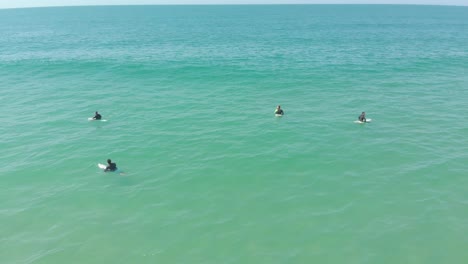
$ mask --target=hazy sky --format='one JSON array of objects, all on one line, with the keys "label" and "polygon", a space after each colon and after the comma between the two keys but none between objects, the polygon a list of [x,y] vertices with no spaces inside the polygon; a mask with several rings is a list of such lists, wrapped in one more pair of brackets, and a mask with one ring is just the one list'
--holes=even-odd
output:
[{"label": "hazy sky", "polygon": [[461,5],[468,6],[468,0],[0,0],[0,8],[28,7],[45,6],[84,5],[128,5],[151,4],[281,4],[355,4],[353,3],[362,4],[418,4],[441,5]]}]

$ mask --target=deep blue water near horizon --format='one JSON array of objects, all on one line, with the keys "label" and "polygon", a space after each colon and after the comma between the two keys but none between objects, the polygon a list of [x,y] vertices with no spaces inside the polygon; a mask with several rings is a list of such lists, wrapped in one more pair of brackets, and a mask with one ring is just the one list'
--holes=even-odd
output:
[{"label": "deep blue water near horizon", "polygon": [[[0,148],[0,263],[399,263],[464,263],[468,257],[467,163],[468,107],[468,7],[375,5],[270,5],[262,6],[121,6],[40,8],[0,10]],[[104,173],[95,166],[111,157],[125,174]],[[362,125],[353,122],[363,110],[373,122]],[[108,122],[86,121],[97,109]],[[286,116],[274,118],[273,111],[281,103]]]}]

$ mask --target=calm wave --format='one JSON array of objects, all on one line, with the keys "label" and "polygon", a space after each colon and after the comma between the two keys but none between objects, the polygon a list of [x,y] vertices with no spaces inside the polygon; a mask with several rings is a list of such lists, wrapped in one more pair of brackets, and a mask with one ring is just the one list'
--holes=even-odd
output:
[{"label": "calm wave", "polygon": [[[0,197],[0,258],[2,263],[395,263],[463,263],[468,259],[466,174],[468,155],[466,114],[468,110],[468,7],[404,6],[300,5],[296,6],[161,6],[48,8],[0,10],[0,108],[1,114]],[[95,166],[111,158],[125,174],[104,173]],[[353,122],[363,110],[374,122],[361,125]],[[98,110],[108,122],[86,121]],[[286,115],[277,119],[272,112],[281,103]]]}]

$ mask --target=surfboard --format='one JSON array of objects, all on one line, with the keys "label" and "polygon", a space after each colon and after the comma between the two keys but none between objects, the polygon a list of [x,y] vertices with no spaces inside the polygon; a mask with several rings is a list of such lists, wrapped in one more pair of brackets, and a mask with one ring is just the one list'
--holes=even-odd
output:
[{"label": "surfboard", "polygon": [[[112,172],[117,173],[121,175],[125,175],[125,172],[120,170],[117,167],[117,170],[113,171],[109,171],[107,172]],[[104,170],[108,167],[104,164],[98,163],[97,165],[100,169]]]},{"label": "surfboard", "polygon": [[276,117],[282,117],[284,115],[280,114],[275,114]]},{"label": "surfboard", "polygon": [[97,120],[92,117],[91,117],[87,119],[89,120],[87,121],[96,121],[107,122],[107,120],[103,119]]},{"label": "surfboard", "polygon": [[354,121],[354,123],[358,123],[361,124],[365,123],[369,123],[373,120],[371,119],[366,119],[366,122],[363,122],[358,120]]}]

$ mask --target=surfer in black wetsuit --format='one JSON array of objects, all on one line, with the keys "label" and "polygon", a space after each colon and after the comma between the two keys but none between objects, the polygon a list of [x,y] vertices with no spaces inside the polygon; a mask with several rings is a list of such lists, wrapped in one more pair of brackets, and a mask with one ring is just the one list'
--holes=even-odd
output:
[{"label": "surfer in black wetsuit", "polygon": [[110,171],[112,172],[117,170],[117,168],[116,163],[112,163],[111,159],[108,159],[107,161],[108,165],[104,171],[107,172],[105,171]]},{"label": "surfer in black wetsuit", "polygon": [[275,111],[275,114],[279,115],[283,115],[284,114],[283,110],[282,110],[280,105],[278,105]]},{"label": "surfer in black wetsuit", "polygon": [[362,113],[358,118],[358,120],[362,122],[366,122],[365,113],[366,112],[362,112]]},{"label": "surfer in black wetsuit", "polygon": [[95,116],[92,118],[95,120],[101,120],[102,117],[98,112],[97,110],[95,113]]}]

